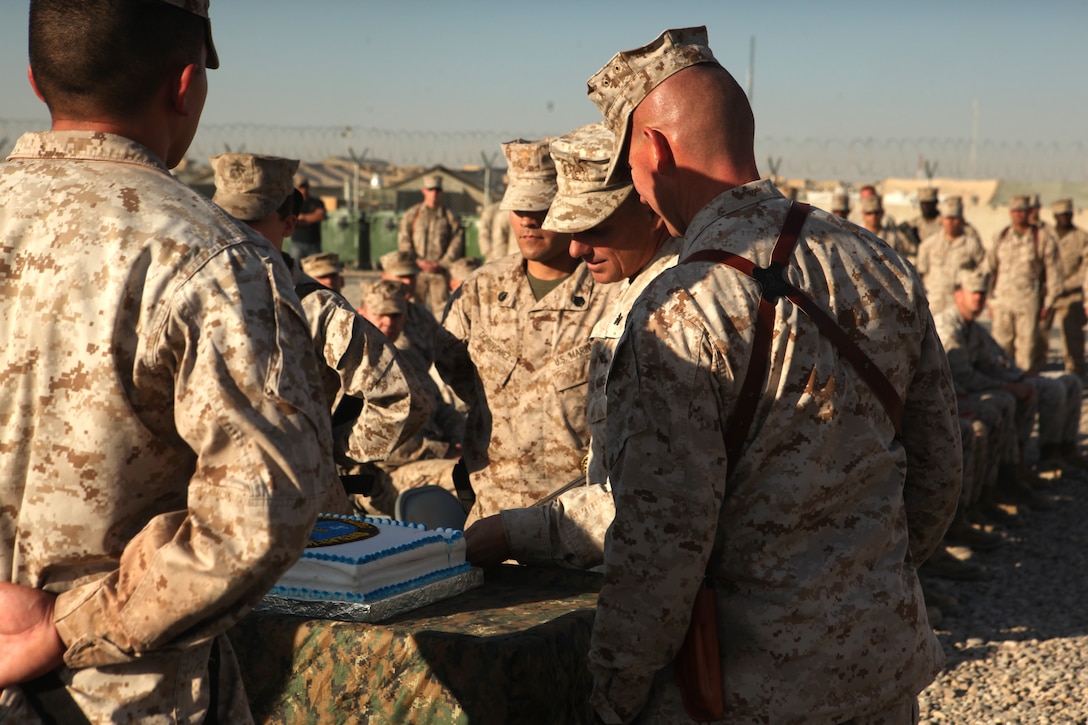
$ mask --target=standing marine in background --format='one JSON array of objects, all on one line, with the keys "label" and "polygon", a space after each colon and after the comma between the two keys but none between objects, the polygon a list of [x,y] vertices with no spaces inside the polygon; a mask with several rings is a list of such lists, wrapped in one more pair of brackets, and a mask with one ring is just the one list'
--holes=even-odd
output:
[{"label": "standing marine in background", "polygon": [[406,210],[401,220],[398,237],[398,251],[413,254],[420,271],[417,283],[417,295],[421,303],[428,307],[436,317],[441,315],[449,295],[448,269],[451,264],[464,256],[465,245],[464,230],[458,217],[442,204],[443,188],[443,177],[437,173],[425,176],[422,188],[423,201]]}]

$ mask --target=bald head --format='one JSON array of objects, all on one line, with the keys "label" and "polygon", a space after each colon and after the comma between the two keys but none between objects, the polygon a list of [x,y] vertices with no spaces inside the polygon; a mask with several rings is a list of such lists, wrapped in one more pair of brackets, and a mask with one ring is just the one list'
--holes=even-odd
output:
[{"label": "bald head", "polygon": [[679,71],[660,84],[639,105],[632,115],[628,159],[638,192],[666,221],[673,234],[682,233],[696,212],[725,190],[759,179],[754,150],[754,118],[746,95],[728,71],[714,64],[700,64]]}]

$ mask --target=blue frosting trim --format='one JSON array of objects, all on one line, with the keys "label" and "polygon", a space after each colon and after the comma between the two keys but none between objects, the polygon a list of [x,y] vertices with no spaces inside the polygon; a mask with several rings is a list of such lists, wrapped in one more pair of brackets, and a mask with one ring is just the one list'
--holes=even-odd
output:
[{"label": "blue frosting trim", "polygon": [[411,590],[471,570],[472,566],[468,561],[459,565],[440,570],[400,583],[379,588],[365,593],[343,592],[295,587],[273,586],[269,593],[273,595],[296,599],[323,601],[338,601],[354,603],[372,602]]}]

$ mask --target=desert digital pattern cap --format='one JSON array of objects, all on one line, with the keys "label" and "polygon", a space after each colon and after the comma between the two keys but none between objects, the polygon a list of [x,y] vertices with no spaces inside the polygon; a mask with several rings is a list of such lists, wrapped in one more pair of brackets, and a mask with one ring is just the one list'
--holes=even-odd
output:
[{"label": "desert digital pattern cap", "polygon": [[884,211],[881,196],[877,195],[873,195],[862,198],[860,205],[862,213],[872,213]]},{"label": "desert digital pattern cap", "polygon": [[232,152],[221,154],[210,159],[213,168],[216,190],[212,200],[232,216],[243,221],[255,221],[263,218],[280,207],[294,189],[293,176],[299,164],[298,160],[272,156]]},{"label": "desert digital pattern cap", "polygon": [[616,139],[614,150],[608,170],[608,179],[612,182],[619,157],[624,151],[628,133],[630,115],[654,88],[678,71],[699,63],[717,63],[709,47],[706,26],[664,30],[653,42],[638,48],[618,53],[587,81],[589,97],[600,110]]},{"label": "desert digital pattern cap", "polygon": [[443,190],[443,177],[439,174],[431,174],[424,177],[423,184],[423,188],[428,189],[434,189]]},{"label": "desert digital pattern cap", "polygon": [[1032,207],[1032,201],[1030,196],[1026,195],[1015,195],[1010,197],[1009,204],[1009,211],[1029,211]]},{"label": "desert digital pattern cap", "polygon": [[592,228],[608,218],[634,190],[628,173],[617,174],[617,182],[610,184],[606,183],[615,141],[615,136],[604,122],[583,126],[551,143],[551,155],[556,167],[558,190],[543,224],[544,229],[565,233],[576,233]]},{"label": "desert digital pattern cap", "polygon": [[177,7],[203,18],[205,20],[207,53],[205,66],[210,69],[219,69],[219,59],[213,42],[209,12],[210,0],[160,0],[160,1]]},{"label": "desert digital pattern cap", "polygon": [[407,301],[405,285],[396,280],[378,280],[372,283],[364,285],[362,292],[362,303],[368,312],[378,315],[402,315],[407,313]]},{"label": "desert digital pattern cap", "polygon": [[337,253],[329,252],[324,252],[305,257],[300,261],[303,272],[307,275],[314,278],[327,277],[341,273],[343,270],[343,266]]},{"label": "desert digital pattern cap", "polygon": [[413,253],[397,250],[381,256],[379,260],[382,270],[394,276],[401,277],[418,275],[421,271],[415,261]]},{"label": "desert digital pattern cap", "polygon": [[957,272],[955,280],[955,285],[965,291],[974,293],[979,292],[985,293],[988,289],[988,274],[977,268],[972,269],[961,269]]},{"label": "desert digital pattern cap", "polygon": [[832,194],[831,211],[834,212],[849,212],[850,208],[850,204],[849,195],[843,191],[839,191]]},{"label": "desert digital pattern cap", "polygon": [[920,188],[918,192],[918,202],[938,202],[938,189],[931,187]]},{"label": "desert digital pattern cap", "polygon": [[1068,198],[1054,201],[1051,205],[1051,210],[1053,214],[1074,214],[1074,206],[1073,199]]},{"label": "desert digital pattern cap", "polygon": [[554,136],[536,141],[528,141],[520,138],[501,145],[503,153],[508,163],[509,182],[499,206],[499,210],[536,212],[548,210],[557,191],[556,170],[555,165],[550,155],[550,145]]},{"label": "desert digital pattern cap", "polygon": [[940,216],[947,218],[962,218],[963,214],[962,197],[953,195],[945,197],[940,203],[939,208]]}]

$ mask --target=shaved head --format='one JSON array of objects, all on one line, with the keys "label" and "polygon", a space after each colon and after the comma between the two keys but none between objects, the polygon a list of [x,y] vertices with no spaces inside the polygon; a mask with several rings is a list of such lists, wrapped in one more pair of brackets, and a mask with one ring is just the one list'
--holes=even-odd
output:
[{"label": "shaved head", "polygon": [[673,234],[681,234],[696,212],[725,190],[759,179],[754,150],[754,118],[746,95],[729,72],[716,64],[699,64],[679,71],[657,86],[632,113],[628,158],[637,191],[665,220]]}]

